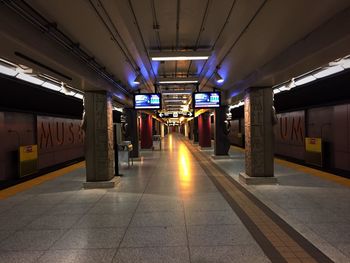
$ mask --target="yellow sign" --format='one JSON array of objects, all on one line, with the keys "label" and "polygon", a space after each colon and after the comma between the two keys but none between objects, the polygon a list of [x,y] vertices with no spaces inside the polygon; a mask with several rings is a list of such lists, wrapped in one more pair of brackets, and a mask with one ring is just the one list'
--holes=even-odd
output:
[{"label": "yellow sign", "polygon": [[20,146],[19,152],[20,162],[36,160],[38,159],[37,145],[28,145],[26,146]]},{"label": "yellow sign", "polygon": [[322,139],[320,138],[314,138],[306,137],[305,140],[306,151],[309,152],[321,153],[322,151]]}]

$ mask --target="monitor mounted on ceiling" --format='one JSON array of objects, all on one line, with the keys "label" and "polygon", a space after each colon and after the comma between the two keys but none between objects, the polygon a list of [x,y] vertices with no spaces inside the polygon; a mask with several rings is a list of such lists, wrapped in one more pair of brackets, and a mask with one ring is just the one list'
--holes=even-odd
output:
[{"label": "monitor mounted on ceiling", "polygon": [[195,109],[208,108],[215,108],[220,107],[221,101],[221,97],[220,92],[194,92],[192,96],[193,106]]},{"label": "monitor mounted on ceiling", "polygon": [[138,94],[134,94],[134,109],[156,110],[161,109],[161,94],[159,93],[140,93]]}]

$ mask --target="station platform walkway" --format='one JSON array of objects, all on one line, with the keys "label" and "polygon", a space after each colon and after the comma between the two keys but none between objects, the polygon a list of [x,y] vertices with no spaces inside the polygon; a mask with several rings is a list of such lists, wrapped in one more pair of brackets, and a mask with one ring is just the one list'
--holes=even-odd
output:
[{"label": "station platform walkway", "polygon": [[278,185],[242,186],[238,181],[238,173],[244,170],[244,153],[232,146],[229,159],[215,160],[211,158],[212,150],[202,150],[180,135],[171,134],[164,139],[162,151],[141,151],[142,159],[129,168],[123,166],[118,184],[112,189],[81,189],[86,175],[83,162],[4,190],[0,191],[0,262],[202,262],[350,262],[350,196],[349,179],[332,179],[337,177],[276,160],[275,173],[278,179]]}]

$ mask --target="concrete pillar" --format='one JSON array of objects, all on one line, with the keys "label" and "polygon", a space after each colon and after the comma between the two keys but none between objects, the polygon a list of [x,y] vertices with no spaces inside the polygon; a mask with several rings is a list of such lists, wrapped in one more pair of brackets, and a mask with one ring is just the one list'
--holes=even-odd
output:
[{"label": "concrete pillar", "polygon": [[187,139],[188,138],[189,130],[189,126],[187,121],[184,125],[184,135]]},{"label": "concrete pillar", "polygon": [[141,141],[141,149],[151,149],[153,145],[152,136],[152,116],[144,113],[141,113],[140,131]]},{"label": "concrete pillar", "polygon": [[134,158],[138,158],[139,156],[139,131],[138,118],[137,111],[133,109],[126,109],[124,110],[127,126],[126,124],[125,139],[127,141],[131,141],[132,145],[133,145],[133,149],[130,153],[130,157]]},{"label": "concrete pillar", "polygon": [[199,141],[198,136],[198,117],[194,117],[193,120],[193,142],[194,144],[198,144]]},{"label": "concrete pillar", "polygon": [[276,183],[276,179],[274,176],[274,159],[273,146],[274,142],[273,129],[273,120],[272,105],[273,107],[272,91],[272,87],[256,87],[247,89],[244,99],[245,138],[245,173],[240,173],[240,180],[247,184],[271,184]]},{"label": "concrete pillar", "polygon": [[225,122],[227,118],[226,114],[227,112],[227,106],[221,106],[220,108],[216,108],[215,111],[215,116],[214,143],[214,155],[217,156],[228,156],[228,154],[230,147],[230,142],[228,138],[228,132],[227,127]]},{"label": "concrete pillar", "polygon": [[164,125],[165,127],[164,123],[159,124],[162,126],[160,126],[161,132],[161,137],[164,138],[165,134],[165,130]]},{"label": "concrete pillar", "polygon": [[200,147],[205,148],[211,147],[211,143],[210,124],[210,113],[208,112],[206,112],[198,116],[198,129],[199,145]]},{"label": "concrete pillar", "polygon": [[[110,93],[105,91],[85,91],[84,103],[85,111],[84,117],[86,123],[85,146],[86,172],[86,181],[89,182],[110,181],[114,176],[114,161],[113,138],[113,129],[112,106],[112,97]],[[84,184],[84,186],[90,187],[88,186]]]}]

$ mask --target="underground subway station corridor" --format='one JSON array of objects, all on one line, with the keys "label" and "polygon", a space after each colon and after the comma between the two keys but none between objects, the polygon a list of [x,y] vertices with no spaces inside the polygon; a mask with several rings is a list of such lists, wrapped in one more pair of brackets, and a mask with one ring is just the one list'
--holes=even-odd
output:
[{"label": "underground subway station corridor", "polygon": [[0,263],[253,263],[350,263],[350,0],[0,0]]},{"label": "underground subway station corridor", "polygon": [[[0,220],[1,224],[0,261],[5,262],[269,262],[333,262],[322,251],[326,251],[329,256],[340,262],[346,262],[349,258],[347,247],[343,242],[349,242],[349,203],[338,203],[339,198],[350,198],[348,186],[325,179],[276,162],[276,168],[280,185],[265,186],[259,189],[259,198],[268,204],[270,209],[251,194],[256,190],[240,186],[237,179],[225,170],[233,166],[225,160],[214,161],[210,158],[211,150],[201,151],[178,133],[171,133],[165,138],[162,151],[142,151],[141,158],[129,169],[126,165],[122,170],[123,175],[114,189],[80,189],[85,177],[85,163],[79,163],[69,169],[64,168],[41,184],[31,183],[1,202]],[[235,169],[240,169],[244,159],[240,151],[231,149]],[[306,240],[295,229],[299,231],[316,245]],[[290,175],[298,176],[297,180],[290,181]]]}]

